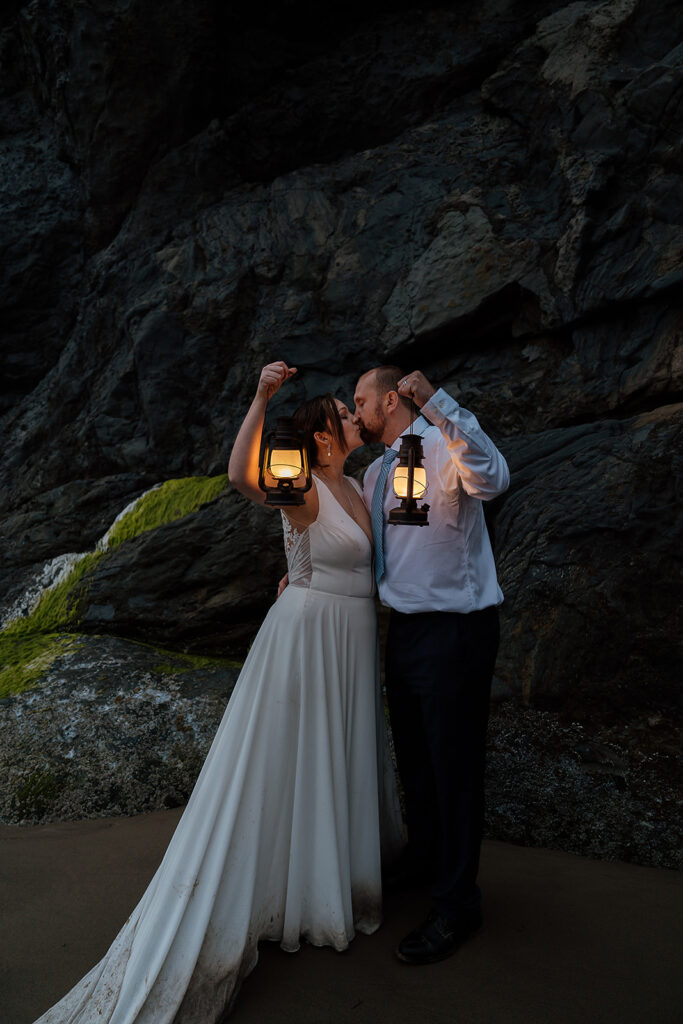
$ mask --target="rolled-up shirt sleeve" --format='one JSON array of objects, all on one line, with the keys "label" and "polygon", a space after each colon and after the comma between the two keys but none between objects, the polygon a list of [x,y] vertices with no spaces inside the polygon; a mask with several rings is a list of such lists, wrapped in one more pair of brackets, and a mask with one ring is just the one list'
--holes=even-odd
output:
[{"label": "rolled-up shirt sleeve", "polygon": [[475,416],[440,388],[421,409],[422,414],[438,427],[447,445],[450,462],[442,467],[442,485],[448,490],[455,490],[459,483],[469,495],[484,500],[489,500],[504,492],[509,487],[510,475],[506,460],[480,426]]}]

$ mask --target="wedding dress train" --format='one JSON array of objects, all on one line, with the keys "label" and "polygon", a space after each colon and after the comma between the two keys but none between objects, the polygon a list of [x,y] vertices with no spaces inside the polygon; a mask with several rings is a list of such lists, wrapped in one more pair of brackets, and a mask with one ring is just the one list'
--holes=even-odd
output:
[{"label": "wedding dress train", "polygon": [[380,924],[380,830],[385,853],[395,853],[402,841],[402,829],[378,686],[378,655],[370,543],[362,528],[347,514],[322,481],[318,480],[319,517],[306,531],[297,533],[283,516],[290,585],[269,611],[251,649],[185,811],[154,878],[105,956],[66,996],[39,1019],[40,1024],[214,1024],[230,1006],[244,977],[257,964],[259,940],[278,940],[285,950],[297,950],[301,939],[343,950],[357,931],[372,933]]}]

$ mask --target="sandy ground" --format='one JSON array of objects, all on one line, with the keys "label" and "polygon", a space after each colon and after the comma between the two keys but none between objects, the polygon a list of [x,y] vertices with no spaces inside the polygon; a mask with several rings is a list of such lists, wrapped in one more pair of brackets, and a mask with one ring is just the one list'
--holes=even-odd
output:
[{"label": "sandy ground", "polygon": [[[485,924],[481,932],[448,961],[426,967],[402,965],[392,954],[398,940],[423,918],[429,904],[427,891],[388,895],[385,901],[385,924],[374,936],[358,936],[346,953],[306,947],[293,956],[268,943],[262,950],[259,965],[244,985],[231,1019],[237,1024],[518,1024],[557,1022],[676,1024],[683,1020],[683,881],[676,872],[589,860],[567,854],[490,842],[484,844],[480,879],[484,893]],[[153,874],[181,812],[170,811],[129,818],[104,819],[30,827],[0,827],[0,1024],[30,1024],[65,992],[102,956]]]}]

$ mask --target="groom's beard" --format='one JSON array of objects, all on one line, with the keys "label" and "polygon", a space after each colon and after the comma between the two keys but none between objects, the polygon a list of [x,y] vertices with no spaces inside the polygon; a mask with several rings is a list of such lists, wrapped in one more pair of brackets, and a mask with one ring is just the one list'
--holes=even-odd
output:
[{"label": "groom's beard", "polygon": [[378,404],[374,414],[374,422],[371,424],[367,424],[362,421],[359,424],[360,436],[365,444],[373,444],[381,442],[386,426],[386,421]]},{"label": "groom's beard", "polygon": [[373,430],[364,426],[360,426],[360,434],[361,438],[365,444],[372,444],[380,442],[383,431]]}]

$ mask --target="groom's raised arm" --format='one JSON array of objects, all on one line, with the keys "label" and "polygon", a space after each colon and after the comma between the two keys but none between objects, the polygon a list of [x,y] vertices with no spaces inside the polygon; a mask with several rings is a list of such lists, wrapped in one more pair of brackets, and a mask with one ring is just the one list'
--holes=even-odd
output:
[{"label": "groom's raised arm", "polygon": [[[474,414],[463,408],[449,395],[440,388],[422,408],[422,413],[439,428],[446,442],[451,461],[463,487],[467,493],[482,500],[489,500],[504,492],[509,487],[510,475],[506,460],[479,424]],[[444,479],[444,483],[447,487],[449,482]]]},{"label": "groom's raised arm", "polygon": [[504,492],[509,487],[510,475],[506,460],[479,424],[474,414],[461,406],[455,399],[442,389],[435,390],[420,371],[413,371],[404,378],[399,387],[399,394],[411,397],[421,408],[422,414],[438,427],[446,443],[449,461],[440,468],[443,486],[448,490],[455,490],[460,484],[468,494],[483,500],[489,500]]}]

